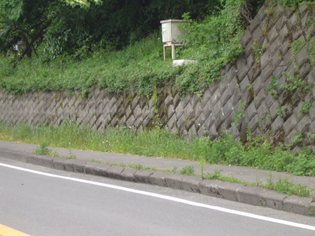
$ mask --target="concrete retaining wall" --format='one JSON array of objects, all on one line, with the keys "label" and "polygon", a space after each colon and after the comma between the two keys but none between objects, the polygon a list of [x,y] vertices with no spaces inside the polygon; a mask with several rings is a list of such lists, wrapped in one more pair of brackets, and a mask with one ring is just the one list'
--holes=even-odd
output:
[{"label": "concrete retaining wall", "polygon": [[[102,130],[109,126],[117,127],[122,125],[137,129],[150,128],[156,125],[184,134],[217,136],[220,130],[228,130],[237,135],[242,135],[246,127],[250,127],[253,133],[263,133],[272,132],[275,141],[289,141],[296,134],[304,136],[303,146],[312,142],[311,138],[307,138],[307,133],[315,134],[315,113],[314,60],[312,53],[312,49],[315,31],[314,26],[310,19],[315,16],[313,7],[304,5],[295,10],[290,10],[278,5],[273,7],[267,1],[243,35],[240,42],[245,48],[245,53],[234,62],[227,65],[221,72],[222,79],[216,82],[199,94],[188,95],[183,98],[170,84],[162,88],[157,88],[156,95],[149,99],[139,97],[134,94],[117,95],[109,94],[102,90],[94,90],[84,99],[79,92],[68,98],[64,92],[39,92],[29,93],[17,96],[0,91],[0,117],[4,122],[36,124],[46,122],[57,124],[67,120],[74,120],[80,124],[87,124]],[[292,86],[298,84],[297,89],[289,90]],[[308,104],[308,109],[301,111]],[[280,86],[287,84],[287,88]],[[290,76],[295,79],[290,80]],[[302,82],[298,83],[300,78]]]}]

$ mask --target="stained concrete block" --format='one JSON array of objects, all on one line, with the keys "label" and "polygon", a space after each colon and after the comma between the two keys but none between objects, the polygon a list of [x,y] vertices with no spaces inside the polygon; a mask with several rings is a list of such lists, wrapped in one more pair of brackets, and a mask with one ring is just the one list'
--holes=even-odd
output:
[{"label": "stained concrete block", "polygon": [[183,190],[191,192],[194,192],[199,193],[200,191],[199,187],[199,183],[201,180],[201,178],[196,176],[183,176],[182,180],[182,184]]},{"label": "stained concrete block", "polygon": [[95,168],[101,163],[95,162],[89,162],[91,161],[85,163],[87,164],[84,167],[84,171],[86,174],[97,175],[97,172]]},{"label": "stained concrete block", "polygon": [[137,171],[138,170],[133,168],[127,167],[121,172],[121,176],[120,176],[122,180],[131,181],[133,182],[136,181],[134,175]]},{"label": "stained concrete block", "polygon": [[221,198],[234,201],[238,201],[237,191],[244,186],[243,184],[233,183],[226,182],[222,182],[219,186],[218,184],[218,194]]},{"label": "stained concrete block", "polygon": [[154,185],[166,187],[167,185],[165,179],[165,177],[171,175],[168,173],[163,172],[157,171],[155,172],[149,177],[151,184],[155,184]]},{"label": "stained concrete block", "polygon": [[223,182],[219,180],[215,180],[205,179],[201,181],[200,181],[199,185],[200,193],[202,194],[211,196],[216,197],[222,197],[219,194],[218,190],[218,186],[222,184]]},{"label": "stained concrete block", "polygon": [[[68,160],[70,160],[65,158],[59,157],[53,157],[53,167],[54,169],[65,170],[65,164],[67,164],[68,166],[69,162],[67,163],[64,161]],[[72,170],[73,172],[73,167],[71,162]],[[69,171],[69,168],[68,169]]]},{"label": "stained concrete block", "polygon": [[275,191],[271,190],[267,190],[265,191],[264,191],[259,194],[261,198],[261,204],[262,206],[271,208],[279,210],[283,210],[283,202],[288,196],[287,194],[279,193]]},{"label": "stained concrete block", "polygon": [[148,183],[152,182],[150,181],[150,177],[154,172],[155,174],[155,170],[143,170],[141,169],[137,171],[134,175],[135,180],[138,182]]},{"label": "stained concrete block", "polygon": [[86,164],[86,161],[80,160],[73,160],[73,162],[72,163],[74,172],[84,173],[84,168]]},{"label": "stained concrete block", "polygon": [[53,168],[53,158],[49,156],[42,155],[38,156],[40,155],[33,155],[28,157],[27,162],[33,164],[42,166],[50,168]]},{"label": "stained concrete block", "polygon": [[167,187],[178,189],[183,189],[182,182],[183,175],[173,174],[174,175],[167,176],[166,175],[165,180]]},{"label": "stained concrete block", "polygon": [[111,167],[111,164],[101,163],[96,163],[98,164],[94,167],[94,171],[96,175],[105,177],[109,177],[108,174],[107,170]]},{"label": "stained concrete block", "polygon": [[300,196],[291,195],[293,196],[289,196],[283,200],[283,207],[285,211],[291,212],[304,215],[309,215],[309,207],[312,201],[312,198],[298,197]]},{"label": "stained concrete block", "polygon": [[260,187],[252,186],[245,186],[238,189],[237,190],[237,198],[239,202],[245,203],[253,205],[260,206],[262,205],[261,200],[260,194],[266,191],[266,190]]},{"label": "stained concrete block", "polygon": [[106,170],[108,177],[116,179],[121,179],[121,174],[125,168],[125,167],[113,165],[112,165]]}]

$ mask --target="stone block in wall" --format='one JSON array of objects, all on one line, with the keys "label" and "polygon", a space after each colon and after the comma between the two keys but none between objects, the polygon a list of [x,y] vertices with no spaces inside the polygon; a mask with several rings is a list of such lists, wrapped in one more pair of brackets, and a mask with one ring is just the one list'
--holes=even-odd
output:
[{"label": "stone block in wall", "polygon": [[170,118],[167,123],[167,127],[170,129],[173,129],[175,127],[176,129],[177,125],[176,127],[176,119],[177,121],[176,116],[175,114],[171,117]]},{"label": "stone block in wall", "polygon": [[261,44],[263,43],[263,39],[265,39],[261,36],[263,36],[262,32],[262,28],[263,27],[259,26],[254,30],[256,31],[252,32],[252,41],[255,43]]},{"label": "stone block in wall", "polygon": [[219,90],[220,89],[216,89],[211,95],[212,96],[209,96],[207,100],[206,98],[202,100],[201,101],[201,105],[203,108],[207,106],[214,106],[214,104],[216,104],[219,100],[221,96],[221,94]]},{"label": "stone block in wall", "polygon": [[276,25],[276,29],[279,33],[280,29],[281,31],[285,25],[285,24],[287,21],[286,17],[283,14],[283,8],[278,5],[277,7],[278,9],[281,8],[281,16],[278,16],[276,19],[275,17],[276,21],[275,27]]},{"label": "stone block in wall", "polygon": [[140,105],[138,105],[134,108],[133,113],[134,117],[137,118],[141,117],[142,113],[142,111],[140,107]]},{"label": "stone block in wall", "polygon": [[312,122],[315,120],[315,103],[313,102],[312,101],[312,105],[309,110],[309,115]]},{"label": "stone block in wall", "polygon": [[282,112],[279,110],[278,110],[280,105],[277,100],[274,100],[272,103],[272,104],[269,109],[269,113],[270,113],[272,119],[276,119],[276,118],[278,115],[279,117],[278,112]]},{"label": "stone block in wall", "polygon": [[311,120],[309,116],[310,115],[304,115],[297,125],[297,131],[299,132],[306,133],[304,132],[309,132],[310,128]]},{"label": "stone block in wall", "polygon": [[267,14],[265,6],[264,7],[264,4],[258,12],[255,18],[256,18],[260,21],[258,22],[261,22],[266,18]]},{"label": "stone block in wall", "polygon": [[242,97],[242,94],[240,90],[239,89],[235,89],[233,94],[231,98],[233,106],[233,107],[237,106],[240,102]]},{"label": "stone block in wall", "polygon": [[175,112],[174,107],[173,105],[169,105],[167,109],[167,117],[172,117]]},{"label": "stone block in wall", "polygon": [[234,108],[232,101],[233,100],[228,100],[224,106],[223,105],[222,115],[225,117],[227,117],[233,112]]},{"label": "stone block in wall", "polygon": [[220,97],[220,101],[223,107],[224,105],[225,107],[225,105],[232,96],[232,92],[230,88],[228,87],[230,86],[225,86],[227,87],[223,93]]},{"label": "stone block in wall", "polygon": [[242,66],[241,65],[237,71],[238,80],[240,81],[244,80],[244,79],[246,76],[248,72],[250,67],[246,65],[246,61],[244,59]]},{"label": "stone block in wall", "polygon": [[[252,33],[252,30],[248,28],[247,28],[241,38],[239,42],[243,47],[244,48],[246,47],[252,38],[251,31]],[[258,23],[257,28],[259,25]],[[255,21],[258,22],[258,20]]]},{"label": "stone block in wall", "polygon": [[276,50],[272,58],[273,69],[275,70],[279,66],[282,61],[282,53],[281,55],[280,50]]},{"label": "stone block in wall", "polygon": [[270,61],[271,63],[272,56],[270,51],[269,49],[261,56],[260,61],[260,66],[262,70],[264,70],[266,66]]},{"label": "stone block in wall", "polygon": [[228,117],[226,117],[223,124],[222,125],[224,128],[224,130],[229,131],[231,129],[231,125],[233,117],[234,117],[234,113],[230,113]]},{"label": "stone block in wall", "polygon": [[270,46],[269,49],[272,56],[274,56],[274,55],[279,49],[282,45],[282,41],[283,42],[280,38],[281,37],[277,37]]},{"label": "stone block in wall", "polygon": [[205,90],[200,98],[198,98],[198,102],[199,102],[201,106],[204,106],[213,95],[215,91],[218,87],[219,86],[213,85],[211,83],[211,88],[209,88]]},{"label": "stone block in wall", "polygon": [[295,114],[298,121],[299,123],[300,121],[304,116],[305,115],[300,112],[300,111],[302,104],[303,106],[304,101],[299,100],[299,101],[298,105],[294,107],[293,111]]},{"label": "stone block in wall", "polygon": [[174,108],[176,108],[180,102],[181,101],[180,96],[178,93],[173,97],[173,102]]},{"label": "stone block in wall", "polygon": [[295,115],[296,114],[292,114],[286,121],[283,126],[284,133],[287,135],[296,127],[298,120]]},{"label": "stone block in wall", "polygon": [[315,132],[315,123],[313,119],[310,124],[310,128],[309,133],[314,134]]},{"label": "stone block in wall", "polygon": [[227,70],[226,75],[226,77],[231,79],[230,80],[230,81],[234,80],[236,75],[237,71],[236,67],[233,65]]},{"label": "stone block in wall", "polygon": [[244,52],[245,58],[248,58],[249,55],[252,55],[253,51],[253,47],[252,46],[254,42],[252,39],[244,49]]},{"label": "stone block in wall", "polygon": [[276,28],[276,26],[273,26],[269,31],[267,34],[267,37],[270,44],[271,45],[278,36],[278,32]]},{"label": "stone block in wall", "polygon": [[268,107],[264,104],[266,103],[262,103],[257,109],[257,112],[259,119],[263,119],[267,117],[266,116],[269,114],[269,110]]},{"label": "stone block in wall", "polygon": [[249,55],[246,60],[246,61],[248,68],[252,68],[254,66],[255,62],[255,60],[252,54],[249,54]]},{"label": "stone block in wall", "polygon": [[217,102],[217,103],[213,105],[212,110],[212,114],[216,117],[221,116],[222,110],[221,112],[222,105],[220,101]]},{"label": "stone block in wall", "polygon": [[305,38],[304,38],[302,29],[298,26],[297,25],[295,30],[293,30],[292,35],[292,40],[294,41],[300,38],[301,36],[305,42]]},{"label": "stone block in wall", "polygon": [[247,92],[248,87],[250,84],[250,83],[247,75],[241,82],[240,85],[241,92],[244,93],[246,90]]},{"label": "stone block in wall", "polygon": [[[208,117],[208,119],[207,117],[203,124],[204,126],[209,128],[209,127],[213,126],[215,119],[215,118],[212,114],[212,112]],[[200,124],[199,122],[198,125]]]},{"label": "stone block in wall", "polygon": [[284,124],[282,117],[278,117],[272,122],[271,127],[272,131],[277,131],[283,128],[283,124]]},{"label": "stone block in wall", "polygon": [[257,110],[265,100],[266,94],[265,90],[262,88],[258,93],[257,95],[255,92],[254,103]]},{"label": "stone block in wall", "polygon": [[301,79],[305,79],[308,75],[310,73],[311,67],[309,63],[307,62],[306,62],[300,66],[299,70],[299,74]]},{"label": "stone block in wall", "polygon": [[307,13],[309,9],[308,10],[308,5],[306,4],[302,4],[304,5],[300,5],[299,4],[298,9],[300,16],[302,16],[302,17]]},{"label": "stone block in wall", "polygon": [[252,133],[256,131],[257,128],[258,130],[259,126],[259,117],[257,114],[254,116],[249,120],[248,125],[251,129],[251,131]]},{"label": "stone block in wall", "polygon": [[253,83],[253,91],[256,96],[261,90],[262,89],[264,88],[264,82],[260,79],[260,75],[259,77],[257,77]]},{"label": "stone block in wall", "polygon": [[[287,39],[285,40],[281,40],[282,42],[282,44],[279,49],[282,56],[283,61],[284,59],[284,55],[286,55],[289,50],[291,46],[291,44],[289,40]],[[287,64],[287,62],[284,63]]]},{"label": "stone block in wall", "polygon": [[291,28],[291,30],[296,28],[298,26],[299,18],[298,14],[294,13],[291,12],[290,15],[291,13],[290,17],[288,17],[287,25],[290,30]]},{"label": "stone block in wall", "polygon": [[264,82],[271,78],[271,76],[275,68],[274,67],[272,63],[272,60],[270,60],[267,64],[264,69],[262,69],[260,77],[263,82]]},{"label": "stone block in wall", "polygon": [[300,51],[296,53],[295,58],[295,60],[298,66],[299,69],[301,66],[309,61],[309,53],[307,52],[305,47],[302,47]]},{"label": "stone block in wall", "polygon": [[255,103],[253,102],[251,102],[248,107],[247,107],[245,111],[245,116],[249,119],[247,120],[251,120],[256,114],[257,116],[257,109],[255,107]]},{"label": "stone block in wall", "polygon": [[175,109],[176,116],[178,117],[182,116],[182,115],[184,111],[183,103],[179,102]]},{"label": "stone block in wall", "polygon": [[[143,120],[143,126],[146,127],[149,125],[149,124],[153,119],[155,115],[155,112],[153,110],[149,109],[145,112],[145,114]],[[149,128],[151,128],[150,126]],[[176,118],[176,115],[175,116]]]},{"label": "stone block in wall", "polygon": [[[126,119],[126,126],[129,128],[134,128],[135,119],[134,116],[130,116],[128,119],[127,121]],[[124,122],[123,121],[121,125],[123,125]]]}]

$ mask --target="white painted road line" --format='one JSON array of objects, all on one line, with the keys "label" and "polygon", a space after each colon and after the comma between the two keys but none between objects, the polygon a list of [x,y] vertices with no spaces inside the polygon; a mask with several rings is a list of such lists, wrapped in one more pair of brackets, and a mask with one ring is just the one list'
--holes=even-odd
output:
[{"label": "white painted road line", "polygon": [[27,172],[39,175],[67,180],[88,184],[109,188],[124,191],[142,195],[153,197],[166,200],[180,203],[198,207],[214,210],[227,213],[246,217],[265,221],[280,224],[299,228],[309,230],[315,231],[315,227],[313,226],[292,222],[273,218],[258,215],[239,211],[229,209],[205,204],[195,202],[174,197],[172,197],[160,194],[152,193],[144,191],[118,186],[114,185],[101,183],[87,180],[77,179],[77,178],[61,176],[47,173],[14,166],[1,163],[0,162],[0,166]]}]

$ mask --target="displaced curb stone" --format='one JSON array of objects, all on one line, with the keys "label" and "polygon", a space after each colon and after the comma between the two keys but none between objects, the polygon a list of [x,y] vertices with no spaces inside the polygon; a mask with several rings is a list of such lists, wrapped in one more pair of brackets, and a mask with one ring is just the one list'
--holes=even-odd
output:
[{"label": "displaced curb stone", "polygon": [[53,163],[53,157],[45,156],[41,156],[43,157],[33,154],[35,155],[30,156],[28,159],[28,161],[32,164],[38,165],[50,168],[54,168]]},{"label": "displaced curb stone", "polygon": [[286,211],[304,215],[309,215],[309,207],[312,201],[312,199],[310,198],[306,198],[293,195],[291,195],[284,199],[283,204],[285,212]]},{"label": "displaced curb stone", "polygon": [[109,177],[107,170],[111,167],[111,164],[99,163],[98,164],[95,168],[95,171],[98,176]]},{"label": "displaced curb stone", "polygon": [[260,194],[262,206],[279,210],[283,210],[283,203],[284,199],[288,197],[288,195],[283,193],[279,193],[273,190],[266,190]]},{"label": "displaced curb stone", "polygon": [[86,165],[84,167],[84,173],[94,175],[98,175],[97,166],[101,163],[92,162],[90,163],[86,163]]},{"label": "displaced curb stone", "polygon": [[121,174],[121,179],[123,180],[135,182],[136,181],[134,175],[137,171],[136,169],[128,167],[126,167]]},{"label": "displaced curb stone", "polygon": [[187,191],[192,192],[200,193],[199,184],[201,180],[201,178],[196,176],[183,176],[182,179],[182,184],[183,190]]},{"label": "displaced curb stone", "polygon": [[183,189],[182,184],[182,180],[183,176],[182,175],[174,174],[172,175],[168,175],[170,176],[165,177],[165,181],[167,186],[168,187],[176,189],[181,189],[181,190]]},{"label": "displaced curb stone", "polygon": [[245,186],[238,189],[237,190],[237,198],[239,202],[245,203],[253,205],[261,206],[262,204],[261,194],[267,190],[265,189],[254,186]]},{"label": "displaced curb stone", "polygon": [[[66,160],[64,158],[60,157],[54,157],[52,161],[53,161],[53,167],[56,168],[54,169],[65,170]],[[73,172],[73,168],[72,166],[72,170]]]},{"label": "displaced curb stone", "polygon": [[206,195],[216,197],[220,197],[219,194],[218,190],[218,186],[224,182],[219,180],[213,179],[203,179],[205,180],[200,181],[199,185],[200,193]]},{"label": "displaced curb stone", "polygon": [[135,180],[138,182],[151,183],[150,180],[150,176],[156,171],[152,170],[145,170],[141,169],[137,171],[134,175]]},{"label": "displaced curb stone", "polygon": [[73,160],[73,162],[72,163],[74,172],[83,173],[84,173],[84,168],[86,164],[86,161],[80,160]]},{"label": "displaced curb stone", "polygon": [[222,182],[219,186],[218,184],[218,194],[221,198],[233,201],[238,201],[237,192],[240,188],[244,187],[244,185],[243,184],[235,183],[226,182]]},{"label": "displaced curb stone", "polygon": [[167,177],[172,174],[168,173],[162,172],[159,171],[157,171],[151,175],[150,178],[150,183],[154,185],[162,186],[163,187],[167,187],[167,185],[165,179]]},{"label": "displaced curb stone", "polygon": [[121,166],[119,166],[111,165],[106,171],[108,175],[108,177],[117,179],[121,179],[121,174],[124,170],[125,168]]}]

